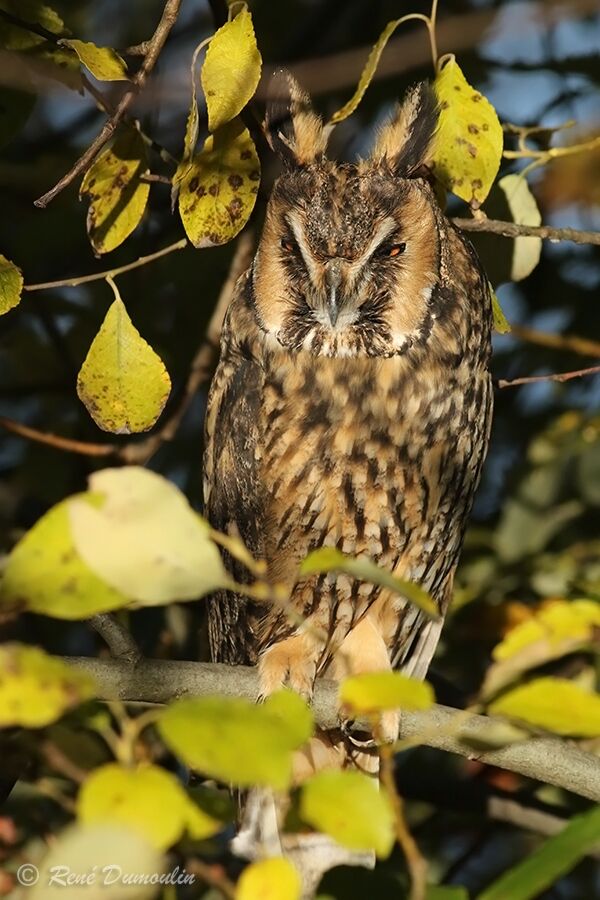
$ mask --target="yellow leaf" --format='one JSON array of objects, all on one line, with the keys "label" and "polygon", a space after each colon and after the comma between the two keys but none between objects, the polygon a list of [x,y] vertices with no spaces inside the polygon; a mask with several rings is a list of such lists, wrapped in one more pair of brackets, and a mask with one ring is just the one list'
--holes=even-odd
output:
[{"label": "yellow leaf", "polygon": [[255,862],[244,870],[236,886],[235,900],[300,900],[301,894],[301,879],[296,869],[287,859],[279,858],[273,858]]},{"label": "yellow leaf", "polygon": [[[524,177],[517,174],[508,174],[498,181],[498,187],[504,194],[510,210],[513,221],[517,224],[524,225],[537,226],[541,224],[542,218],[535,199]],[[540,259],[542,247],[542,239],[534,236],[520,236],[514,239],[514,247],[511,274],[512,281],[518,281],[527,277],[536,267]]]},{"label": "yellow leaf", "polygon": [[19,726],[34,728],[44,727],[57,719],[69,709],[94,696],[94,684],[90,676],[71,667],[61,660],[48,655],[39,648],[12,643],[0,645],[0,727]]},{"label": "yellow leaf", "polygon": [[448,60],[438,73],[434,84],[441,110],[433,159],[435,175],[449,190],[469,203],[477,209],[487,196],[499,169],[503,145],[503,131],[494,108],[484,96],[469,85],[454,57],[450,56]]},{"label": "yellow leaf", "polygon": [[372,672],[348,677],[341,682],[339,695],[341,703],[350,707],[352,712],[358,714],[366,714],[395,709],[414,710],[426,709],[433,705],[435,699],[432,687],[426,682],[419,681],[397,672]]},{"label": "yellow leaf", "polygon": [[[88,900],[151,900],[156,897],[157,887],[156,881],[165,871],[165,861],[161,853],[137,832],[116,823],[109,824],[77,825],[68,827],[53,841],[39,868],[39,876],[34,886],[26,889],[27,900],[64,900],[65,895]],[[68,875],[91,875],[89,883],[75,885],[67,880]],[[138,877],[125,880],[125,874]]]},{"label": "yellow leaf", "polygon": [[201,74],[201,80],[206,99],[209,123],[209,130],[213,132],[236,117],[252,97],[259,82],[262,62],[257,46],[250,12],[245,6],[234,18],[219,28],[210,42]]},{"label": "yellow leaf", "polygon": [[[283,791],[290,785],[292,774],[292,753],[311,736],[313,729],[312,715],[305,711],[301,717],[284,716],[280,700],[273,704],[270,699],[260,706],[239,698],[205,697],[184,699],[171,704],[162,714],[158,722],[158,730],[168,747],[189,766],[215,778],[241,786],[266,785]],[[288,711],[294,715],[298,709],[295,704]],[[305,725],[299,727],[301,719]]]},{"label": "yellow leaf", "polygon": [[110,823],[127,826],[147,839],[151,845],[159,849],[166,849],[178,841],[186,829],[189,821],[193,822],[197,837],[208,837],[221,830],[221,823],[212,819],[194,805],[175,776],[156,765],[143,765],[136,768],[127,768],[119,763],[109,763],[94,770],[82,786],[77,799],[77,816],[84,825]]},{"label": "yellow leaf", "polygon": [[74,547],[70,529],[68,507],[69,501],[64,501],[50,510],[28,531],[11,552],[0,587],[0,608],[11,610],[26,610],[40,614],[71,620],[85,619],[97,613],[110,611],[124,606],[129,602],[127,597],[110,587],[94,574],[80,559]]},{"label": "yellow leaf", "polygon": [[59,43],[73,49],[79,59],[95,78],[102,81],[128,80],[128,76],[126,63],[115,50],[109,47],[98,47],[94,43],[71,39],[64,39]]},{"label": "yellow leaf", "polygon": [[488,287],[491,294],[492,302],[493,324],[495,331],[502,334],[511,332],[511,326],[504,314],[496,294],[491,284],[488,281]]},{"label": "yellow leaf", "polygon": [[80,188],[80,197],[89,196],[90,203],[87,219],[87,228],[91,243],[97,253],[104,254],[116,248],[130,235],[140,222],[147,204],[150,186],[140,178],[148,170],[144,143],[137,129],[126,129],[111,147],[100,154],[85,175]]},{"label": "yellow leaf", "polygon": [[428,593],[417,584],[397,577],[365,557],[353,558],[332,547],[323,547],[312,552],[301,562],[299,575],[304,576],[332,571],[342,572],[350,575],[355,578],[385,587],[401,595],[418,607],[431,618],[439,618],[439,611],[434,601]]},{"label": "yellow leaf", "polygon": [[300,813],[304,821],[333,838],[342,845],[355,850],[367,850],[374,849],[378,857],[383,858],[388,856],[394,844],[394,818],[388,799],[379,789],[377,782],[371,777],[357,771],[345,770],[326,770],[314,776],[303,785],[300,800]]},{"label": "yellow leaf", "polygon": [[600,627],[600,604],[590,600],[578,600],[574,601],[556,600],[544,604],[533,617],[519,624],[510,630],[501,643],[493,649],[493,658],[498,661],[507,660],[529,646],[542,640],[551,645],[559,646],[564,639],[582,642],[592,639],[594,629]]},{"label": "yellow leaf", "polygon": [[356,90],[351,99],[332,115],[329,123],[334,124],[345,119],[353,113],[360,103],[371,81],[376,70],[383,51],[389,39],[404,19],[391,20],[387,25],[372,48],[366,63],[362,71]]},{"label": "yellow leaf", "polygon": [[589,691],[569,680],[550,677],[542,677],[511,690],[489,705],[489,710],[492,714],[503,715],[558,734],[582,737],[600,737],[600,695]]},{"label": "yellow leaf", "polygon": [[163,409],[170,392],[171,385],[170,378],[161,359],[134,327],[121,300],[116,297],[90,347],[77,379],[77,393],[94,421],[103,430],[118,434],[136,433],[148,430],[155,424]]},{"label": "yellow leaf", "polygon": [[196,65],[199,52],[206,45],[206,39],[198,45],[193,54],[190,73],[191,77],[192,96],[186,124],[183,153],[182,158],[172,179],[171,204],[173,210],[177,200],[180,184],[190,168],[193,155],[197,141],[199,126],[199,114],[196,95]]},{"label": "yellow leaf", "polygon": [[16,265],[0,254],[0,316],[17,306],[20,301],[23,284],[23,278],[21,272]]},{"label": "yellow leaf", "polygon": [[180,186],[179,209],[186,234],[195,247],[200,248],[224,244],[234,238],[245,225],[255,205],[260,177],[260,165],[256,151],[248,130],[237,119],[207,138],[201,152],[193,157]]},{"label": "yellow leaf", "polygon": [[[63,21],[55,10],[39,0],[0,0],[0,9],[30,23],[39,25],[56,35],[63,33],[64,27]],[[45,42],[45,38],[32,32],[4,20],[0,18],[0,46],[5,49],[18,51],[27,50]]]},{"label": "yellow leaf", "polygon": [[75,547],[86,564],[102,580],[127,596],[147,605],[163,604],[176,600],[195,599],[226,584],[227,578],[218,549],[210,538],[208,525],[191,507],[179,489],[161,476],[141,467],[129,466],[124,468],[107,469],[94,473],[89,480],[91,490],[99,501],[95,508],[77,496],[68,502],[69,515]]}]

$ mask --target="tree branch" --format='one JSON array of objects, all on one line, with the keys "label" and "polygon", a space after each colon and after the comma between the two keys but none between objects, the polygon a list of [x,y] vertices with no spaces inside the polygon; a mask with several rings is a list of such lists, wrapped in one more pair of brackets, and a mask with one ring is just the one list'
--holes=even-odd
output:
[{"label": "tree branch", "polygon": [[149,43],[148,50],[140,68],[133,78],[131,85],[124,93],[114,111],[103,127],[100,133],[74,165],[52,189],[34,202],[37,207],[43,208],[76,178],[87,170],[99,152],[113,135],[119,123],[128,110],[134,98],[144,85],[149,74],[153,68],[178,15],[181,0],[167,0],[159,23]]},{"label": "tree branch", "polygon": [[[577,745],[555,737],[535,737],[487,752],[476,752],[460,738],[460,730],[467,728],[470,740],[480,737],[483,742],[493,718],[480,715],[467,715],[462,711],[442,706],[436,706],[426,711],[401,713],[401,739],[415,738],[427,731],[423,744],[508,770],[539,781],[557,786],[600,803],[600,765],[597,757],[581,749]],[[214,695],[242,697],[254,701],[258,693],[258,674],[253,668],[183,661],[159,660],[142,660],[134,667],[121,661],[76,657],[65,660],[89,673],[95,679],[100,699],[163,704],[184,696],[199,696]],[[320,679],[316,682],[313,707],[317,724],[324,728],[339,728],[338,687],[335,682]],[[355,727],[365,729],[365,723],[357,722]],[[457,718],[460,724],[453,728]]]},{"label": "tree branch", "polygon": [[491,233],[510,238],[522,236],[535,236],[555,242],[562,241],[569,241],[582,244],[600,245],[600,232],[585,231],[568,228],[555,228],[548,226],[530,226],[484,218],[453,218],[452,221],[459,229],[467,231]]},{"label": "tree branch", "polygon": [[110,613],[96,615],[90,618],[89,622],[99,635],[103,638],[110,650],[112,657],[132,665],[138,662],[142,655],[141,651],[130,632]]},{"label": "tree branch", "polygon": [[511,323],[510,334],[532,344],[550,348],[568,351],[585,356],[600,357],[600,342],[581,337],[577,335],[562,335],[539,331],[519,324]]},{"label": "tree branch", "polygon": [[588,368],[569,372],[527,377],[523,377],[510,380],[499,379],[496,386],[501,389],[504,388],[546,381],[552,381],[562,383],[575,378],[600,373],[600,365]]},{"label": "tree branch", "polygon": [[83,455],[98,457],[110,456],[118,450],[117,444],[103,444],[87,442],[69,438],[36,429],[5,417],[0,417],[0,427],[23,438],[51,446],[62,451],[73,452]]}]

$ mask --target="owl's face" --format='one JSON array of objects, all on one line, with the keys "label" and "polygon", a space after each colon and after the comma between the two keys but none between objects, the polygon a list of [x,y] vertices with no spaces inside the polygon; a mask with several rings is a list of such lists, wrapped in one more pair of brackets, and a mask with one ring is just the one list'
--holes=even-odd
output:
[{"label": "owl's face", "polygon": [[[439,271],[439,245],[434,196],[427,182],[414,175],[432,138],[436,122],[435,105],[423,87],[412,93],[397,117],[379,136],[372,160],[353,165],[336,163],[323,158],[324,140],[320,123],[301,94],[302,109],[291,112],[292,138],[278,131],[288,166],[274,187],[253,272],[254,299],[259,322],[267,336],[285,349],[327,356],[389,356],[404,352],[432,326],[430,302]],[[426,134],[418,124],[426,116]],[[416,128],[415,145],[408,140]],[[404,138],[403,148],[392,146]]]}]

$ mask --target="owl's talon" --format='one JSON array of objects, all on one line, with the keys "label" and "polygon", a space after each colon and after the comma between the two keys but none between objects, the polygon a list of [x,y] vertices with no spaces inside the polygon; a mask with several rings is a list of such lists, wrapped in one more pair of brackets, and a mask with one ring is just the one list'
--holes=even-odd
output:
[{"label": "owl's talon", "polygon": [[[345,739],[357,749],[366,750],[378,747],[378,743],[373,737],[362,739],[356,736],[357,733],[352,731],[354,723],[354,719],[342,719],[340,725],[340,729]],[[367,733],[365,732],[357,732],[360,733]]]}]

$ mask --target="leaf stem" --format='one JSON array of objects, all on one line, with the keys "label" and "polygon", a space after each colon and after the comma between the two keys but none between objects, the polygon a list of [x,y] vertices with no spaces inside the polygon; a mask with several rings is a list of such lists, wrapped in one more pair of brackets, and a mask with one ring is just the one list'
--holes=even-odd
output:
[{"label": "leaf stem", "polygon": [[380,776],[381,784],[390,802],[394,815],[397,840],[404,854],[409,872],[411,881],[409,900],[425,900],[427,888],[427,865],[407,825],[404,813],[404,804],[396,786],[394,774],[394,753],[392,745],[382,745],[380,749]]}]

